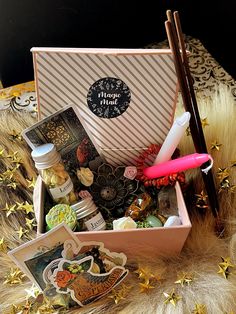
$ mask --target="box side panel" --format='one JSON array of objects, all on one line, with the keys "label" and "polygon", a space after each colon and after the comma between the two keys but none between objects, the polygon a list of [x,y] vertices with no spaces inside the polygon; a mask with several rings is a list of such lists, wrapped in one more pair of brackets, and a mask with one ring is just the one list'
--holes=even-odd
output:
[{"label": "box side panel", "polygon": [[[183,225],[175,227],[171,227],[147,229],[141,229],[118,231],[83,232],[79,232],[75,233],[80,241],[99,241],[104,243],[107,248],[116,251],[121,251],[127,254],[129,258],[136,257],[147,254],[161,255],[172,255],[180,252],[186,240],[191,228],[191,225],[183,198],[181,190],[178,184],[176,186],[179,212],[183,222]],[[40,234],[44,233],[44,206],[45,202],[44,198],[45,194],[45,188],[40,178],[38,178],[34,193],[34,206],[38,223],[37,233]]]},{"label": "box side panel", "polygon": [[149,255],[147,256],[156,255],[174,255],[180,253],[183,246],[190,230],[190,227],[186,227],[178,228],[173,227],[169,228],[151,229],[142,230],[135,232],[97,232],[96,234],[92,233],[76,233],[76,234],[80,241],[99,241],[104,243],[106,247],[113,251],[122,252],[126,254],[128,258],[136,258],[141,255],[142,256]]}]

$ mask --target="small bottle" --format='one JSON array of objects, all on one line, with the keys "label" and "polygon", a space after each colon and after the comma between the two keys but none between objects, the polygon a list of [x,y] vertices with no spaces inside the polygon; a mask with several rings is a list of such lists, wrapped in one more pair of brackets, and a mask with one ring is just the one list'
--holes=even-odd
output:
[{"label": "small bottle", "polygon": [[95,204],[92,198],[88,197],[80,201],[75,204],[71,205],[71,208],[75,211],[77,215],[77,219],[80,227],[80,231],[86,231],[86,230],[90,231],[94,231],[105,230],[106,228],[106,223],[102,215]]},{"label": "small bottle", "polygon": [[41,177],[47,188],[51,196],[56,203],[67,204],[71,205],[77,201],[77,198],[74,191],[73,183],[67,171],[66,171],[60,155],[57,151],[53,143],[48,143],[37,147],[32,151],[31,155],[33,159]]}]

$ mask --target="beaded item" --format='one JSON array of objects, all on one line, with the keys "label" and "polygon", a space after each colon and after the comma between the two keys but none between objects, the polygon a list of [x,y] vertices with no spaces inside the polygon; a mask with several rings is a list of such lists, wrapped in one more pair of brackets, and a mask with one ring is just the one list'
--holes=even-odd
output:
[{"label": "beaded item", "polygon": [[141,153],[137,160],[137,168],[138,172],[136,178],[136,179],[144,182],[144,186],[149,187],[149,186],[153,186],[159,189],[163,186],[167,186],[169,185],[173,186],[176,182],[177,181],[182,185],[186,184],[185,183],[185,174],[182,172],[177,173],[173,174],[172,175],[154,179],[149,179],[145,176],[143,175],[143,171],[145,163],[149,156],[154,155],[155,157],[158,153],[161,147],[161,145],[155,144],[151,144],[148,148]]}]

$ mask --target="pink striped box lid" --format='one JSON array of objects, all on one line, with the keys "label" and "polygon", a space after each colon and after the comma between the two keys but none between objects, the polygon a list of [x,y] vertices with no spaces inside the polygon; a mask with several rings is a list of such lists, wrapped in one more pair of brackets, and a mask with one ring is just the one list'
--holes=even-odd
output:
[{"label": "pink striped box lid", "polygon": [[69,104],[73,104],[77,108],[81,121],[88,131],[92,140],[102,153],[108,163],[115,165],[133,165],[141,151],[152,143],[163,143],[173,121],[178,91],[178,86],[173,57],[169,49],[97,49],[75,48],[32,48],[39,113],[39,120],[44,118]]}]

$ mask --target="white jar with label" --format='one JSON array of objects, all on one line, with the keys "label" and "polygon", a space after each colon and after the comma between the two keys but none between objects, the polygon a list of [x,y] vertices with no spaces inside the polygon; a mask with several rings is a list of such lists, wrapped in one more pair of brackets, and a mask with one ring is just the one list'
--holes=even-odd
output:
[{"label": "white jar with label", "polygon": [[32,151],[31,155],[35,163],[37,169],[51,196],[56,203],[67,204],[71,205],[77,202],[77,198],[74,190],[73,183],[67,171],[66,171],[60,155],[57,151],[54,144],[48,143],[37,147]]},{"label": "white jar with label", "polygon": [[106,228],[106,223],[102,215],[95,204],[92,198],[90,197],[89,197],[82,200],[75,204],[71,205],[71,208],[76,212],[79,225],[81,231],[86,231],[86,230],[90,231],[94,231],[105,230]]}]

